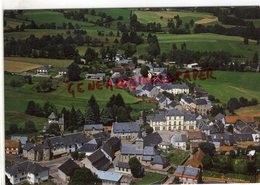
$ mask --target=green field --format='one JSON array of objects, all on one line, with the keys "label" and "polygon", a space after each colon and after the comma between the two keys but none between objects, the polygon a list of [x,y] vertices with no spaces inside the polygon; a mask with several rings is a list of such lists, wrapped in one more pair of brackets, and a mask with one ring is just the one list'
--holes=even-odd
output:
[{"label": "green field", "polygon": [[[242,56],[252,58],[254,53],[256,52],[260,52],[260,46],[256,45],[256,41],[250,41],[248,46],[243,44],[243,39],[242,37],[234,36],[227,36],[216,34],[207,33],[197,34],[179,34],[177,35],[173,34],[169,34],[157,33],[157,35],[161,50],[161,54],[163,52],[169,52],[172,47],[173,42],[174,43],[176,44],[179,49],[181,45],[181,44],[185,42],[188,49],[198,51],[228,51],[232,54],[238,56]],[[137,55],[145,54],[147,51],[148,44],[142,44],[137,47]]]},{"label": "green field", "polygon": [[260,75],[259,73],[243,72],[236,72],[218,71],[214,71],[213,74],[217,79],[216,80],[212,79],[207,80],[203,81],[199,80],[195,81],[195,83],[200,85],[204,88],[209,92],[209,94],[213,95],[217,98],[222,102],[225,103],[232,97],[236,97],[238,98],[242,96],[249,99],[253,98],[257,98],[259,102],[260,100],[260,85],[258,85],[258,82],[260,82]]},{"label": "green field", "polygon": [[177,165],[181,165],[181,163],[188,155],[189,157],[189,151],[185,151],[178,149],[171,149],[170,151],[162,153],[162,156],[166,157],[169,161],[172,164]]},{"label": "green field", "polygon": [[165,179],[165,175],[163,175],[156,173],[152,173],[148,172],[146,173],[145,173],[144,177],[140,179],[136,179],[134,180],[134,184],[139,185],[148,185],[159,181],[163,179],[164,177]]}]

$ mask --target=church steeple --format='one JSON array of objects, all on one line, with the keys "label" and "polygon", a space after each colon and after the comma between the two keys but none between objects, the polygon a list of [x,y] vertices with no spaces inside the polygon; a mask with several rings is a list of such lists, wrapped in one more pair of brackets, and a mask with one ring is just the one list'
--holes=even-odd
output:
[{"label": "church steeple", "polygon": [[142,150],[144,148],[143,144],[143,140],[141,130],[140,128],[140,132],[139,130],[138,135],[135,143],[136,145],[136,149],[138,150]]}]

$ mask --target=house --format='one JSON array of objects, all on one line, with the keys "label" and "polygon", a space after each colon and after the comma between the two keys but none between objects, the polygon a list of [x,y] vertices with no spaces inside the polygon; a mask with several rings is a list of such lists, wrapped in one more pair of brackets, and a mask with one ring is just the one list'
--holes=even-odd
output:
[{"label": "house", "polygon": [[188,140],[194,142],[201,142],[205,140],[206,138],[205,139],[205,134],[200,131],[188,131]]},{"label": "house", "polygon": [[64,76],[67,75],[68,69],[67,68],[64,68],[60,69],[58,73],[60,76]]},{"label": "house", "polygon": [[11,136],[11,140],[19,140],[21,143],[22,148],[27,142],[28,141],[28,137],[26,136]]},{"label": "house", "polygon": [[28,159],[28,153],[35,145],[33,143],[27,142],[23,148],[23,154],[22,154],[24,159]]},{"label": "house", "polygon": [[98,170],[96,172],[97,177],[102,180],[102,185],[120,185],[120,181],[123,175],[121,173],[113,172]]},{"label": "house", "polygon": [[189,69],[193,69],[197,67],[198,67],[198,63],[190,63],[192,64],[187,64],[187,68]]},{"label": "house", "polygon": [[116,137],[112,137],[110,138],[102,145],[101,149],[102,151],[111,162],[115,157],[115,153],[120,150],[121,142],[122,141],[118,138]]},{"label": "house", "polygon": [[160,113],[154,115],[147,118],[147,121],[154,130],[155,131],[161,131],[165,130],[169,131],[180,130],[196,130],[197,127],[196,126],[197,121],[196,120],[196,116],[187,112],[183,112],[176,109],[170,109],[170,110],[159,112]]},{"label": "house", "polygon": [[58,168],[58,175],[64,182],[68,183],[70,180],[70,178],[73,174],[76,169],[81,168],[71,159],[66,160],[63,164],[61,164]]},{"label": "house", "polygon": [[89,142],[85,144],[80,148],[78,150],[79,153],[84,153],[86,157],[87,156],[88,156],[95,152],[101,145],[102,143],[101,139],[95,139],[95,138],[89,141]]},{"label": "house", "polygon": [[84,125],[84,133],[87,135],[92,135],[97,133],[105,131],[104,130],[104,128],[102,124],[92,124],[88,125]]},{"label": "house", "polygon": [[207,134],[205,135],[210,135],[210,125],[207,123],[208,121],[209,120],[201,119],[197,121],[198,123],[198,127],[201,132]]},{"label": "house", "polygon": [[182,95],[180,100],[180,104],[182,105],[184,109],[189,110],[192,112],[195,112],[196,106],[197,105],[193,104],[193,99],[190,97],[186,95]]},{"label": "house", "polygon": [[100,132],[92,135],[93,138],[98,139],[99,139],[103,142],[110,138],[110,134],[111,136],[110,132],[106,131],[102,131],[104,132]]},{"label": "house", "polygon": [[46,132],[50,125],[50,124],[54,123],[58,124],[61,132],[65,131],[64,130],[64,117],[63,113],[61,118],[60,118],[53,112],[48,116],[48,120],[47,123],[44,124],[43,132]]},{"label": "house", "polygon": [[165,83],[163,84],[162,84],[158,87],[160,87],[160,91],[162,92],[165,91],[172,94],[176,95],[177,94],[189,94],[189,88],[185,83],[179,84],[175,84]]},{"label": "house", "polygon": [[10,180],[11,184],[19,184],[25,182],[27,182],[31,184],[37,184],[41,182],[45,181],[49,179],[49,170],[47,167],[43,167],[40,165],[39,164],[28,161],[24,161],[24,162],[19,163],[11,166],[6,169],[6,175],[9,180]]},{"label": "house", "polygon": [[49,70],[49,67],[48,66],[45,66],[37,68],[36,72],[39,74],[48,74]]},{"label": "house", "polygon": [[195,104],[195,108],[196,112],[197,112],[202,115],[206,115],[209,113],[207,112],[211,110],[211,103],[209,104],[205,99],[199,98],[201,99],[195,99],[194,104]]},{"label": "house", "polygon": [[173,147],[179,149],[186,150],[187,146],[188,139],[186,134],[177,132],[172,136],[171,141],[171,143]]},{"label": "house", "polygon": [[233,145],[236,141],[235,142],[234,135],[229,134],[225,132],[223,133],[210,134],[209,141],[213,143],[214,144],[216,149],[221,146],[225,146],[223,145],[229,146]]},{"label": "house", "polygon": [[10,140],[6,139],[5,142],[5,153],[7,154],[18,155],[20,153],[21,149],[21,144],[20,140]]},{"label": "house", "polygon": [[[34,161],[39,161],[44,160],[46,161],[51,159],[51,151],[50,146],[46,143],[44,144],[35,145],[32,147],[28,147],[27,156],[28,159]],[[24,157],[26,157],[25,155]]]},{"label": "house", "polygon": [[230,125],[234,125],[238,120],[240,120],[244,122],[249,123],[249,124],[254,122],[254,119],[252,117],[248,116],[225,116],[225,124],[226,122],[225,127],[226,127]]},{"label": "house", "polygon": [[102,151],[103,150],[99,149],[94,152],[94,153],[89,156],[88,156],[81,161],[81,167],[85,167],[90,169],[93,172],[91,173],[96,173],[97,170],[101,170],[105,171],[108,170],[108,169],[110,165],[110,161]]},{"label": "house", "polygon": [[86,74],[85,77],[86,80],[92,79],[90,80],[98,80],[103,81],[105,78],[105,73],[97,73],[95,74]]},{"label": "house", "polygon": [[201,175],[200,173],[200,169],[198,168],[194,168],[190,166],[181,166],[179,164],[174,174],[175,177],[178,177],[180,182],[184,184],[197,184],[199,183],[200,175]]},{"label": "house", "polygon": [[76,151],[80,148],[85,144],[89,142],[89,138],[88,140],[83,133],[74,133],[72,134],[68,134],[60,136],[50,137],[52,138],[47,138],[44,142],[44,144],[49,146],[51,151],[52,156],[53,158],[57,158],[62,156],[70,154],[72,152]]},{"label": "house", "polygon": [[202,87],[196,86],[194,89],[194,93],[196,97],[208,97],[208,92],[204,89]]},{"label": "house", "polygon": [[225,125],[225,115],[221,113],[218,113],[215,117],[216,122],[217,121],[221,121],[220,122]]},{"label": "house", "polygon": [[161,170],[167,167],[168,166],[168,162],[166,158],[159,155],[155,155],[153,161],[151,163],[151,168],[154,169]]},{"label": "house", "polygon": [[132,140],[136,138],[140,130],[140,125],[138,123],[134,122],[114,122],[112,126],[111,136],[113,137],[113,136],[117,137],[122,140]]},{"label": "house", "polygon": [[159,105],[159,109],[164,109],[168,108],[169,104],[173,103],[172,102],[169,98],[163,95],[159,100],[158,103],[159,103],[158,107]]}]

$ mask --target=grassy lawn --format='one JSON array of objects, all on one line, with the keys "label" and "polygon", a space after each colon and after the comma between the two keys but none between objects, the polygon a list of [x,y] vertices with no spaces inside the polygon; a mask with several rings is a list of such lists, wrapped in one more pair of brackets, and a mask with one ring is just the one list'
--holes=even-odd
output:
[{"label": "grassy lawn", "polygon": [[259,102],[260,98],[260,86],[255,83],[260,81],[260,74],[258,73],[244,72],[236,72],[218,71],[214,71],[213,74],[217,79],[216,80],[212,79],[207,80],[203,81],[199,80],[195,81],[195,83],[200,85],[204,88],[209,92],[209,94],[213,95],[221,101],[221,102],[226,103],[231,97],[235,97],[238,98],[242,96],[249,99],[253,98],[257,98]]},{"label": "grassy lawn", "polygon": [[164,177],[165,179],[165,175],[160,174],[156,173],[153,173],[147,172],[143,178],[134,180],[134,184],[139,185],[146,185],[151,184],[158,181],[163,179]]},{"label": "grassy lawn", "polygon": [[168,152],[166,152],[162,153],[162,156],[166,157],[169,161],[171,163],[176,165],[180,165],[183,160],[188,156],[189,156],[189,151],[185,151],[177,149],[172,149]]}]

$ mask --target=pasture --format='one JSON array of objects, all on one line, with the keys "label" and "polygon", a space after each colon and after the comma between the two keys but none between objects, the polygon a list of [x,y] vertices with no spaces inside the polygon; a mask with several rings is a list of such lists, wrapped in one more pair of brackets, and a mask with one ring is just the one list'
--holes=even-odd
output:
[{"label": "pasture", "polygon": [[227,102],[230,98],[234,97],[238,98],[243,97],[250,99],[253,98],[257,98],[259,102],[260,100],[260,85],[257,84],[260,80],[260,75],[259,73],[247,72],[238,72],[218,71],[214,71],[212,75],[216,77],[216,80],[212,79],[207,80],[203,81],[199,80],[195,81],[196,84],[200,85],[204,88],[209,92],[209,94],[213,95],[217,98],[223,103],[227,103]]}]

